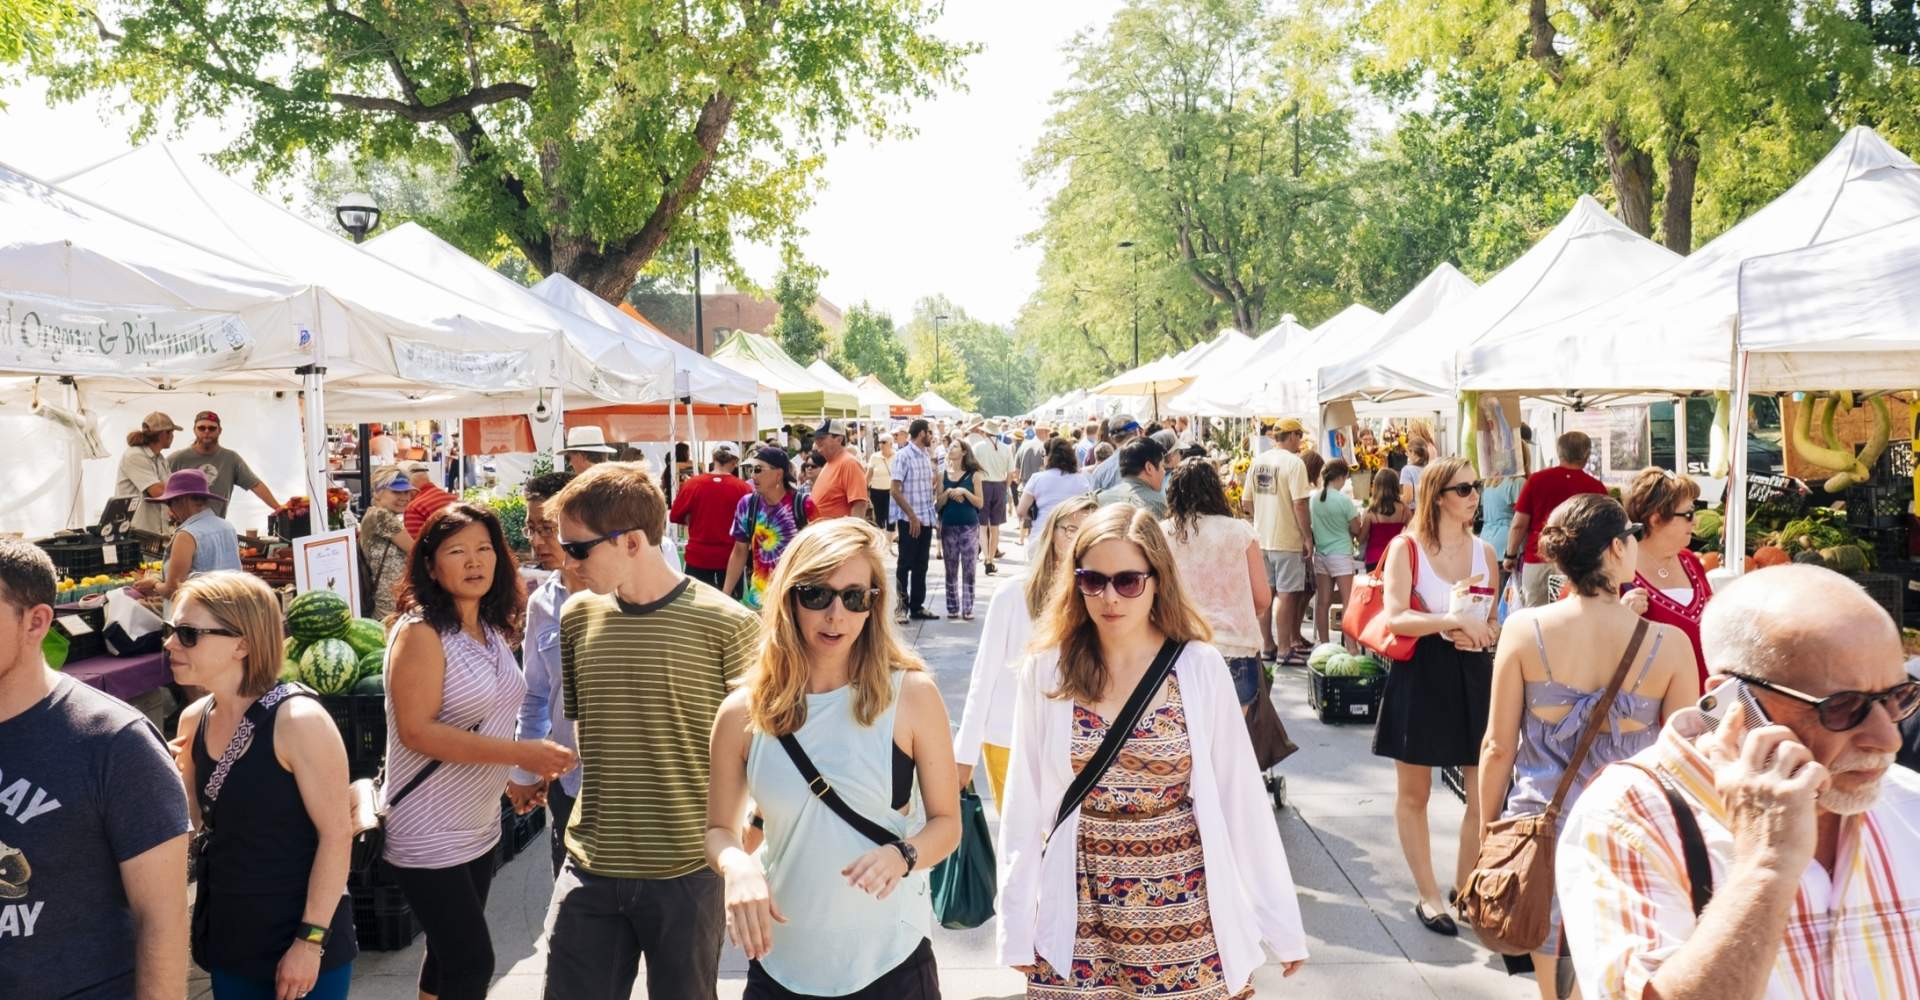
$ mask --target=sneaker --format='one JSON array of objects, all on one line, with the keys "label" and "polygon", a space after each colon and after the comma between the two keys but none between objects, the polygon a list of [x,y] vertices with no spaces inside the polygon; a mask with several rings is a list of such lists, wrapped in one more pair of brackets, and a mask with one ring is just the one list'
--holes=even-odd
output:
[{"label": "sneaker", "polygon": [[923,609],[913,609],[909,614],[910,620],[925,621],[938,620],[939,616],[928,612]]},{"label": "sneaker", "polygon": [[994,575],[996,572],[996,564],[990,561],[985,564],[984,571],[986,575]]}]

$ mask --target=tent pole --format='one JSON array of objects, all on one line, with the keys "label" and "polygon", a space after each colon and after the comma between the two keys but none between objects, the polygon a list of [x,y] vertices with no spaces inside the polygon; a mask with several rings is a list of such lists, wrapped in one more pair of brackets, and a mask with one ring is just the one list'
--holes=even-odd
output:
[{"label": "tent pole", "polygon": [[302,395],[307,487],[310,501],[310,531],[316,535],[328,531],[327,512],[328,475],[326,466],[323,385],[326,367],[322,365],[306,365],[295,370],[302,378]]},{"label": "tent pole", "polygon": [[1674,425],[1675,459],[1674,470],[1677,475],[1686,475],[1688,467],[1687,459],[1689,448],[1687,417],[1688,397],[1684,394],[1676,397],[1674,405]]},{"label": "tent pole", "polygon": [[1736,348],[1734,374],[1733,409],[1729,435],[1732,451],[1725,503],[1725,537],[1723,564],[1737,574],[1744,573],[1745,565],[1747,480],[1749,469],[1747,440],[1749,420],[1749,381],[1747,369],[1748,354]]}]

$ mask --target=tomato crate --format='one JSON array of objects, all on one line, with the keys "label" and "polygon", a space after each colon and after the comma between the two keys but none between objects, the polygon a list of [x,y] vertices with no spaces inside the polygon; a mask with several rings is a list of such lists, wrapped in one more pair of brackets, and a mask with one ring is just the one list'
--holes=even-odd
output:
[{"label": "tomato crate", "polygon": [[1309,679],[1309,707],[1316,711],[1320,720],[1325,723],[1352,722],[1371,722],[1376,718],[1386,678],[1385,674],[1329,675],[1310,665],[1308,669]]}]

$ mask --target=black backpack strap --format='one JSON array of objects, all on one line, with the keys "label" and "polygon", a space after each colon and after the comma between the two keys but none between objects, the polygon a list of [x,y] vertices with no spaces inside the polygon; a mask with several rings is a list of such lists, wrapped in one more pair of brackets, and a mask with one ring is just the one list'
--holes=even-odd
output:
[{"label": "black backpack strap", "polygon": [[1714,891],[1712,871],[1703,835],[1691,808],[1666,776],[1654,768],[1636,764],[1629,764],[1644,771],[1657,781],[1674,815],[1681,841],[1683,860],[1690,885],[1691,905],[1696,918],[1700,916],[1711,901]]},{"label": "black backpack strap", "polygon": [[1074,778],[1061,799],[1049,836],[1061,826],[1079,807],[1116,758],[1148,704],[1168,675],[1186,644],[1183,640],[1167,639],[1159,652],[1110,726],[1095,754]]},{"label": "black backpack strap", "polygon": [[779,742],[808,784],[809,789],[821,802],[858,832],[880,846],[890,845],[900,840],[899,836],[857,812],[841,798],[815,766],[793,734],[779,736]]}]

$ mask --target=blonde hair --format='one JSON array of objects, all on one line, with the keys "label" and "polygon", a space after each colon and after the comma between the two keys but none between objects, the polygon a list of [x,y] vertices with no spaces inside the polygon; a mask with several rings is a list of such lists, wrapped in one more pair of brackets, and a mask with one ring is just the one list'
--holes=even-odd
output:
[{"label": "blonde hair", "polygon": [[217,571],[193,577],[184,582],[176,593],[176,608],[184,608],[189,601],[204,609],[220,626],[239,632],[248,645],[239,694],[256,698],[273,688],[283,667],[284,645],[281,608],[273,591],[261,580],[251,575],[234,571]]},{"label": "blonde hair", "polygon": [[374,469],[372,481],[375,485],[374,491],[375,495],[385,492],[393,492],[390,487],[391,483],[403,473],[399,465],[388,465]]},{"label": "blonde hair", "polygon": [[1080,593],[1073,571],[1092,547],[1108,540],[1123,540],[1140,548],[1154,575],[1150,624],[1170,640],[1211,641],[1212,630],[1184,592],[1171,548],[1158,521],[1151,513],[1127,503],[1101,508],[1081,528],[1076,537],[1072,563],[1056,573],[1045,617],[1038,621],[1034,649],[1058,648],[1060,687],[1047,696],[1093,702],[1102,697],[1108,677],[1106,666],[1100,661],[1097,629]]},{"label": "blonde hair", "polygon": [[763,599],[762,638],[758,656],[738,683],[747,693],[750,724],[759,731],[776,737],[793,733],[806,723],[806,699],[811,657],[799,627],[791,592],[800,585],[824,585],[836,571],[851,561],[864,561],[870,571],[871,586],[879,590],[850,655],[850,683],[854,690],[854,715],[861,726],[871,726],[892,702],[892,673],[924,670],[924,661],[902,644],[884,617],[891,605],[888,573],[884,566],[885,536],[864,521],[844,518],[818,522],[799,533],[784,552]]},{"label": "blonde hair", "polygon": [[1045,613],[1051,592],[1062,563],[1070,557],[1070,553],[1055,544],[1055,531],[1067,518],[1097,509],[1097,503],[1091,495],[1079,495],[1061,501],[1050,511],[1030,557],[1031,570],[1025,588],[1026,605],[1031,618],[1037,620]]},{"label": "blonde hair", "polygon": [[1417,540],[1430,547],[1437,546],[1439,540],[1440,512],[1439,504],[1442,492],[1460,471],[1473,469],[1465,458],[1454,457],[1436,461],[1426,466],[1420,478],[1416,491],[1414,516],[1410,526]]}]

